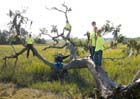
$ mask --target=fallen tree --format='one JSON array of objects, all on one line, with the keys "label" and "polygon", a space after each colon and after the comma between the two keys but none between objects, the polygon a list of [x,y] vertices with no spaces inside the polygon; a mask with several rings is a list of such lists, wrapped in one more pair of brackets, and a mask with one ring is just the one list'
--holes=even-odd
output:
[{"label": "fallen tree", "polygon": [[[53,29],[52,32],[58,32],[56,36],[52,36],[49,34],[45,34],[47,35],[53,39],[55,43],[56,42],[58,42],[53,45],[54,46],[50,46],[43,49],[46,50],[49,48],[62,48],[67,47],[69,50],[70,54],[70,58],[71,58],[70,62],[64,64],[62,69],[64,70],[73,69],[88,68],[92,75],[95,80],[97,88],[96,93],[95,92],[96,99],[138,99],[136,98],[140,97],[140,80],[137,75],[139,74],[139,72],[135,75],[132,81],[132,82],[127,85],[121,85],[115,84],[117,83],[112,80],[111,80],[107,73],[104,69],[103,67],[100,67],[98,71],[94,68],[96,67],[93,61],[88,57],[83,58],[81,59],[77,59],[76,54],[75,48],[73,44],[73,40],[72,42],[70,38],[71,30],[73,28],[69,28],[66,30],[66,27],[64,27],[63,32],[59,34],[58,31],[56,31],[56,27],[54,31]],[[16,52],[12,55],[5,56],[3,59],[5,60],[5,65],[7,61],[7,59],[14,58],[16,59],[15,63],[15,65],[18,60],[18,57],[22,54],[27,50],[26,46],[18,52]],[[46,64],[48,66],[50,66],[50,68],[54,69],[53,65],[54,64],[50,62],[40,54],[36,48],[34,46],[34,50],[36,57]],[[70,10],[71,12],[71,8],[69,8],[64,4],[61,5],[65,8],[65,11],[59,9],[55,7],[54,7],[48,10],[56,10],[64,14],[66,18],[66,26],[68,22],[69,23],[67,14]],[[56,38],[60,38],[60,37],[64,40],[65,44],[62,46],[57,46],[57,45],[59,42],[60,41]],[[68,32],[66,36],[64,35],[67,30],[67,33]],[[42,31],[42,34],[44,34],[45,31]],[[19,32],[18,34],[20,34]]]}]

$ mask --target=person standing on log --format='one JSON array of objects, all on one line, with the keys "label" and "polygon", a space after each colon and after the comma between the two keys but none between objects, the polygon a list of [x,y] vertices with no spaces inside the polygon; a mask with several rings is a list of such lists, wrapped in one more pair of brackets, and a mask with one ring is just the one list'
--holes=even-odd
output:
[{"label": "person standing on log", "polygon": [[102,57],[104,46],[104,39],[101,35],[101,30],[98,30],[97,33],[96,48],[95,49],[94,61],[96,66],[96,70],[98,70],[99,67],[102,66]]},{"label": "person standing on log", "polygon": [[34,48],[33,47],[34,39],[33,39],[31,34],[28,35],[30,36],[26,38],[26,42],[27,46],[26,44],[27,50],[27,56],[26,57],[28,58],[30,53],[30,49],[32,52],[34,57],[35,55]]},{"label": "person standing on log", "polygon": [[[96,34],[97,30],[96,23],[94,20],[91,24],[93,28],[94,29],[90,32],[89,41],[89,45],[88,43],[90,54],[92,56],[90,56],[93,61],[93,59],[95,57],[93,57],[95,53],[95,49],[96,41]],[[87,33],[89,33],[88,31]]]}]

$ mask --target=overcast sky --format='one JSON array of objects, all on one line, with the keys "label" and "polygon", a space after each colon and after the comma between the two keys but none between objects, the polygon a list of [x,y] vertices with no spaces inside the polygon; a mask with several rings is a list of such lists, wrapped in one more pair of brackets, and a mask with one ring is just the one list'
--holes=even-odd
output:
[{"label": "overcast sky", "polygon": [[7,24],[10,20],[8,16],[6,14],[8,13],[9,9],[14,10],[20,10],[23,8],[29,7],[28,8],[26,15],[29,19],[33,20],[33,24],[31,30],[27,25],[26,29],[30,32],[37,34],[39,33],[39,28],[43,28],[44,27],[48,29],[49,30],[53,24],[59,25],[58,26],[59,32],[61,32],[63,27],[65,23],[65,18],[63,14],[54,10],[50,11],[46,9],[45,10],[45,6],[50,7],[50,8],[54,6],[63,9],[61,5],[64,1],[66,5],[67,5],[72,8],[72,11],[68,14],[70,22],[72,25],[72,35],[78,37],[84,37],[83,35],[88,31],[92,30],[91,23],[93,20],[97,22],[97,26],[99,27],[103,25],[104,24],[106,20],[108,20],[112,21],[115,25],[120,24],[122,24],[121,32],[124,36],[131,37],[140,37],[140,17],[139,10],[140,8],[139,3],[140,5],[139,0],[2,0],[0,4],[0,29],[6,28]]}]

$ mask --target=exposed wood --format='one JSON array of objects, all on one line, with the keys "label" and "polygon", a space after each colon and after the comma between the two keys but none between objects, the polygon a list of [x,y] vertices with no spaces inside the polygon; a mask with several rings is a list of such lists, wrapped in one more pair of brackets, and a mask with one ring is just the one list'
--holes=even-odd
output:
[{"label": "exposed wood", "polygon": [[61,46],[48,46],[42,49],[45,50],[46,50],[50,48],[54,48],[61,49],[65,47],[66,47],[67,44],[65,44]]},{"label": "exposed wood", "polygon": [[132,83],[138,80],[139,78],[140,70],[138,71],[137,72],[134,76],[132,80]]},{"label": "exposed wood", "polygon": [[7,56],[6,55],[3,59],[5,60],[9,58],[16,58],[27,50],[26,46],[25,48],[24,48],[18,52],[17,52],[14,54]]}]

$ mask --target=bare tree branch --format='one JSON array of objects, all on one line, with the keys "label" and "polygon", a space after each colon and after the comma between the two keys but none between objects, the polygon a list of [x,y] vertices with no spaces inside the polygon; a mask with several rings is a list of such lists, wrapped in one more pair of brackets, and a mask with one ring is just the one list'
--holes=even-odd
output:
[{"label": "bare tree branch", "polygon": [[47,60],[42,56],[40,55],[38,51],[34,48],[35,55],[46,64],[52,68],[53,68],[53,63],[52,63]]},{"label": "bare tree branch", "polygon": [[24,48],[18,52],[17,52],[14,54],[9,56],[5,56],[3,59],[5,60],[11,58],[16,58],[27,50],[26,46],[25,48]]},{"label": "bare tree branch", "polygon": [[44,48],[43,50],[46,50],[50,48],[54,48],[61,49],[65,47],[66,47],[67,44],[65,43],[64,45],[60,46],[49,46]]},{"label": "bare tree branch", "polygon": [[65,12],[55,7],[50,8],[53,9],[63,13],[65,13]]},{"label": "bare tree branch", "polygon": [[137,81],[139,77],[138,77],[140,73],[140,70],[138,71],[137,72],[134,76],[132,80],[132,83],[136,81],[136,79]]},{"label": "bare tree branch", "polygon": [[[64,45],[65,47],[66,45],[70,48],[70,52],[72,52],[71,56],[72,60],[73,58],[76,59],[76,53],[74,52],[74,48],[70,39],[71,27],[69,23],[67,14],[70,10],[71,12],[71,8],[68,8],[67,5],[66,6],[64,2],[62,5],[65,9],[65,11],[62,10],[57,8],[58,7],[53,7],[50,9],[46,7],[46,9],[50,10],[54,10],[58,11],[62,13],[64,13],[66,20],[66,24],[69,28],[70,26],[70,30],[68,30],[68,32],[66,36],[64,36],[64,33],[66,29],[66,27],[63,28],[63,32],[59,34],[58,32],[57,35],[58,36],[51,36],[49,33],[48,36],[52,38],[52,40],[56,41],[57,43],[54,45],[58,44],[59,40],[58,42],[57,38],[62,37],[62,39],[66,42],[70,42],[68,44]],[[56,48],[56,46],[50,46],[51,49],[52,48]],[[63,48],[63,46],[62,47],[57,47],[59,48]],[[49,47],[47,47],[43,49],[49,48]],[[75,56],[72,56],[73,55]]]}]

